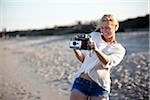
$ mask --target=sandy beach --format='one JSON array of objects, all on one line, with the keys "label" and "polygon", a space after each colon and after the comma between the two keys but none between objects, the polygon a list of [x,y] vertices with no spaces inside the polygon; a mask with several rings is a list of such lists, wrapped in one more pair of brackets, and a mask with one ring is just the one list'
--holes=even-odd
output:
[{"label": "sandy beach", "polygon": [[[69,97],[72,77],[79,68],[81,64],[75,57],[73,53],[72,49],[69,48],[69,40],[73,35],[64,35],[66,36],[32,37],[19,37],[7,39],[0,39],[0,100],[69,100]],[[125,58],[117,67],[113,68],[111,73],[112,75],[112,88],[110,96],[110,100],[149,100],[150,95],[149,94],[149,88],[150,84],[149,79],[149,68],[150,64],[149,53],[149,32],[135,32],[133,33],[123,34],[118,34],[118,41],[120,41],[122,45],[124,45],[127,51]]]}]

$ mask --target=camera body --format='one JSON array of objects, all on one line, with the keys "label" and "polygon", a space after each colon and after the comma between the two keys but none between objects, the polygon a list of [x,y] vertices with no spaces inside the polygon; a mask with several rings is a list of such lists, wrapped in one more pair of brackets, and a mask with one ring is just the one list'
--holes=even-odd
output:
[{"label": "camera body", "polygon": [[90,41],[91,36],[87,34],[81,34],[79,35],[78,35],[75,37],[71,39],[69,44],[70,48],[76,49],[87,50],[91,50],[90,46],[88,44],[89,39]]}]

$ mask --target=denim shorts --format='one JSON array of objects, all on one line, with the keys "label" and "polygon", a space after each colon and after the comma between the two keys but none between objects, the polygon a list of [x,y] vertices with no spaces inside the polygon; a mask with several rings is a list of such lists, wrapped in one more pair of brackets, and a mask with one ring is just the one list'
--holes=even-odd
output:
[{"label": "denim shorts", "polygon": [[85,94],[83,95],[92,96],[101,97],[105,97],[109,99],[109,95],[108,91],[107,91],[97,84],[96,82],[84,79],[84,78],[79,77],[77,78],[76,78],[72,87],[71,91],[74,92],[79,92]]}]

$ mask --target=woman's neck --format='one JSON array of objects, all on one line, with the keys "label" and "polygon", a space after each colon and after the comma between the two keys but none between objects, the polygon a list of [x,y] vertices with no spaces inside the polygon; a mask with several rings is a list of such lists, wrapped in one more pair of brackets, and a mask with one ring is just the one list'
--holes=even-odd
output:
[{"label": "woman's neck", "polygon": [[116,43],[118,42],[116,40],[114,35],[114,38],[113,36],[109,38],[106,38],[102,35],[101,34],[102,39],[106,42],[111,44]]}]

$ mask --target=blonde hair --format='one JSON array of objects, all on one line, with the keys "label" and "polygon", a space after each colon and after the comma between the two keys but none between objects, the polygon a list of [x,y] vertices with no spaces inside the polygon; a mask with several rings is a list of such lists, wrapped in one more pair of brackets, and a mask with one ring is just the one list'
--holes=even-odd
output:
[{"label": "blonde hair", "polygon": [[114,15],[110,14],[105,14],[100,20],[98,23],[96,30],[100,29],[100,25],[101,26],[103,22],[112,22],[115,26],[116,24],[116,31],[117,31],[119,27],[119,23],[117,19]]}]

